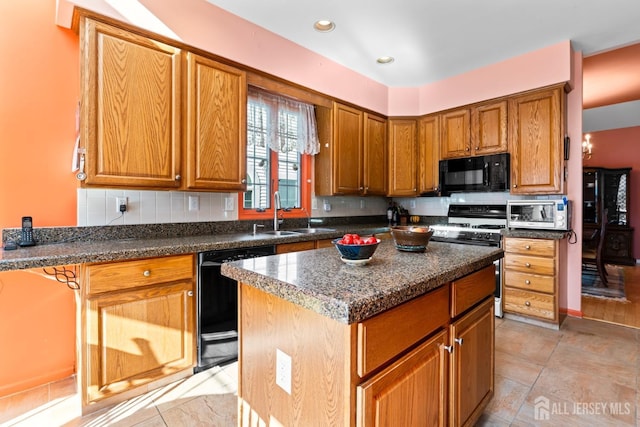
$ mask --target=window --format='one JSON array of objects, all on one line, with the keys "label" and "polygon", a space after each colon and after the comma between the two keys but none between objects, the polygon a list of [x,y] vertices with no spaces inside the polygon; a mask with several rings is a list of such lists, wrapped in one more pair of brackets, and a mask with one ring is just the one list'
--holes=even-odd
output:
[{"label": "window", "polygon": [[303,207],[309,211],[310,189],[308,184],[310,176],[311,155],[317,153],[319,148],[313,106],[286,98],[273,95],[250,88],[247,107],[247,191],[242,194],[242,207],[239,215],[244,218],[253,218],[264,217],[264,213],[272,212],[273,193],[278,190],[281,200],[281,207],[286,208]]}]

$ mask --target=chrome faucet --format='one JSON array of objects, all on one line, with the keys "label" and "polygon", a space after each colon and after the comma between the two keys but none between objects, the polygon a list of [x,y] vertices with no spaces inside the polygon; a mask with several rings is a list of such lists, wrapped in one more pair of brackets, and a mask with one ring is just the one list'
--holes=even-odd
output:
[{"label": "chrome faucet", "polygon": [[280,230],[279,229],[279,225],[278,212],[281,208],[280,195],[278,191],[275,191],[273,196],[274,200],[274,231]]}]

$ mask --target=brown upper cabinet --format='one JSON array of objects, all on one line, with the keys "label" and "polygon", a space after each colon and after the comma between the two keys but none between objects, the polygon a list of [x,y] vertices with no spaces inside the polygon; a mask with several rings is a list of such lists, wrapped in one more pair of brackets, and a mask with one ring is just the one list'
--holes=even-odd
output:
[{"label": "brown upper cabinet", "polygon": [[389,119],[389,150],[388,154],[389,160],[388,174],[389,178],[388,191],[388,196],[413,196],[417,195],[417,183],[418,175],[417,171],[418,163],[417,132],[417,120],[413,119]]},{"label": "brown upper cabinet", "polygon": [[316,111],[321,149],[315,158],[315,186],[317,195],[384,195],[386,191],[386,122],[384,118],[368,114],[358,109],[334,102],[331,109],[318,107]]},{"label": "brown upper cabinet", "polygon": [[418,192],[421,194],[436,193],[439,188],[439,171],[438,166],[440,146],[440,116],[436,114],[420,118],[418,124],[418,162]]},{"label": "brown upper cabinet", "polygon": [[[246,140],[246,79],[244,71],[223,65],[151,38],[143,36],[88,18],[81,20],[81,144],[85,149],[87,178],[82,185],[156,189],[190,189],[224,191],[244,189]],[[186,170],[187,180],[182,178]]]},{"label": "brown upper cabinet", "polygon": [[231,191],[240,191],[246,188],[246,125],[247,85],[245,72],[193,53],[187,53],[187,92],[186,169],[187,173],[186,189],[213,189]]},{"label": "brown upper cabinet", "polygon": [[468,108],[458,109],[442,114],[441,124],[442,154],[443,159],[500,153],[508,151],[507,126],[507,101],[503,100],[478,105]]},{"label": "brown upper cabinet", "polygon": [[511,194],[564,194],[565,184],[563,177],[564,171],[563,138],[564,134],[565,100],[563,86],[555,86],[509,98],[509,148],[511,155]]},{"label": "brown upper cabinet", "polygon": [[441,114],[441,145],[442,143],[441,154],[443,159],[450,158],[471,156],[470,135],[470,109],[464,108]]}]

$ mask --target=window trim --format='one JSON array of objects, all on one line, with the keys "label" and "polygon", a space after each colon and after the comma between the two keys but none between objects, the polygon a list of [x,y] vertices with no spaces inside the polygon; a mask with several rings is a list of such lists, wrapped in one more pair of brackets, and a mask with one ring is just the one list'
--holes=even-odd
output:
[{"label": "window trim", "polygon": [[[312,173],[312,160],[313,156],[306,154],[301,154],[301,180],[300,196],[302,206],[292,210],[288,212],[283,212],[284,218],[307,218],[307,211],[311,215],[310,203],[311,199]],[[272,219],[274,215],[273,205],[272,200],[269,208],[261,212],[257,212],[254,208],[250,209],[245,209],[242,202],[244,191],[238,193],[238,220],[260,219],[263,220]],[[270,161],[274,164],[274,158],[277,163],[276,153],[270,150]],[[272,188],[272,195],[277,189]],[[277,180],[275,180],[275,187],[278,185]],[[272,177],[273,175],[273,170],[278,168],[272,168]]]}]

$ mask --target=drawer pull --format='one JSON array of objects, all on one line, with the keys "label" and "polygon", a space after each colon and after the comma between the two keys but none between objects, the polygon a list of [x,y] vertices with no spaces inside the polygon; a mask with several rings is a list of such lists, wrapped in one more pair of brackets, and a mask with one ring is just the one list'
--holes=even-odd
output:
[{"label": "drawer pull", "polygon": [[528,250],[531,248],[530,245],[525,245],[525,249]]},{"label": "drawer pull", "polygon": [[452,353],[453,349],[453,347],[451,346],[443,346],[443,349],[449,352],[450,353]]},{"label": "drawer pull", "polygon": [[150,277],[151,273],[150,270],[145,270],[143,273],[144,276],[146,277]]},{"label": "drawer pull", "polygon": [[530,307],[530,305],[531,305],[529,301],[525,301],[525,306]]},{"label": "drawer pull", "polygon": [[526,264],[525,262],[525,266],[528,268],[531,267],[531,264],[527,262]]},{"label": "drawer pull", "polygon": [[528,280],[525,280],[525,284],[529,285],[531,283],[530,280],[526,279]]},{"label": "drawer pull", "polygon": [[456,343],[460,346],[462,346],[463,342],[463,338],[455,338],[454,341]]}]

